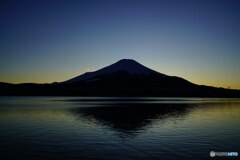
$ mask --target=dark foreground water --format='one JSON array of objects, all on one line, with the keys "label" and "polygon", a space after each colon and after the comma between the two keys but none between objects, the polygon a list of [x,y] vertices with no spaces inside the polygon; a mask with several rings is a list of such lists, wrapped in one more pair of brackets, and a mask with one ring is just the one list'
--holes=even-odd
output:
[{"label": "dark foreground water", "polygon": [[[240,99],[213,99],[191,98],[104,98],[89,97],[87,98],[71,97],[0,97],[0,159],[32,159],[30,160],[39,159],[102,159],[117,160],[140,159],[152,160],[161,159],[220,159],[218,157],[211,158],[209,155],[210,151],[220,152],[240,152]],[[238,159],[239,157],[219,157],[222,159]]]}]

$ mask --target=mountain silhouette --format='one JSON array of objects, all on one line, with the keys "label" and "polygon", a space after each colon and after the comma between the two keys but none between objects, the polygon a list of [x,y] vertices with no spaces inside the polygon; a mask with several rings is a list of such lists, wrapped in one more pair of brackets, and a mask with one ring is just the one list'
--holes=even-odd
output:
[{"label": "mountain silhouette", "polygon": [[134,60],[128,59],[123,59],[109,66],[103,68],[94,72],[89,72],[71,79],[64,82],[62,83],[92,83],[99,84],[99,82],[102,86],[103,84],[107,85],[106,87],[110,85],[125,85],[129,84],[134,85],[139,85],[139,87],[150,86],[150,85],[170,87],[183,87],[183,86],[187,87],[194,86],[194,84],[189,82],[183,78],[171,76],[166,75],[155,71],[142,65]]},{"label": "mountain silhouette", "polygon": [[0,95],[51,95],[74,96],[156,96],[160,97],[164,96],[171,97],[240,97],[240,91],[236,90],[212,87],[208,86],[198,85],[190,82],[180,77],[166,75],[158,72],[146,67],[139,63],[134,60],[128,59],[123,59],[113,64],[93,72],[88,72],[63,82],[57,83],[57,82],[50,84],[38,84],[30,83],[18,84],[0,83]]},{"label": "mountain silhouette", "polygon": [[71,83],[84,81],[85,82],[97,81],[105,78],[108,77],[108,78],[116,75],[123,74],[122,77],[117,77],[120,78],[129,78],[131,75],[131,78],[138,78],[141,76],[146,76],[159,77],[163,78],[167,76],[166,75],[159,73],[142,65],[134,60],[128,59],[123,59],[109,66],[103,68],[94,72],[88,72],[82,75],[76,77],[69,80],[65,81],[65,83]]}]

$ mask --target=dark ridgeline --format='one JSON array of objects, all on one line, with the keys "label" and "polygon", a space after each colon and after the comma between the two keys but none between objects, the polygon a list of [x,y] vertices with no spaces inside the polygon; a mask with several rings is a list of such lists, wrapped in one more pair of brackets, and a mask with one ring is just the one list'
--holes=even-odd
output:
[{"label": "dark ridgeline", "polygon": [[148,68],[133,60],[127,59],[123,59],[111,65],[101,69],[94,72],[89,72],[66,81],[60,83],[44,84],[24,83],[26,84],[16,84],[0,83],[0,95],[41,95],[76,96],[156,96],[179,97],[240,97],[240,90],[234,90],[207,86],[197,85],[190,82],[182,78],[173,76],[169,76],[155,71]]}]

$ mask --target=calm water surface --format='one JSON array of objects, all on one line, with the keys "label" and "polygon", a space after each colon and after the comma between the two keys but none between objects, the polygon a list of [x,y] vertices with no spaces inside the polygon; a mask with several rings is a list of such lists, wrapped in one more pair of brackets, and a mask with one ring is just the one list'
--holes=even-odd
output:
[{"label": "calm water surface", "polygon": [[[219,157],[210,158],[209,151],[235,151],[240,153],[240,99],[174,98],[126,98],[86,97],[82,98],[76,97],[0,97],[0,159],[42,159],[102,159],[117,160],[140,159],[215,159]],[[222,159],[238,159],[239,157],[222,157]]]}]

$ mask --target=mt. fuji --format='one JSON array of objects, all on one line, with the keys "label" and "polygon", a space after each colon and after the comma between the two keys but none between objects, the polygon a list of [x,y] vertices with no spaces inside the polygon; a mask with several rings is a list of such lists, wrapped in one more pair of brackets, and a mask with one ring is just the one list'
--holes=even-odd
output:
[{"label": "mt. fuji", "polygon": [[67,83],[84,82],[101,80],[103,76],[112,76],[119,73],[123,73],[128,74],[128,76],[136,77],[143,76],[152,76],[156,77],[158,76],[162,78],[166,77],[166,75],[159,73],[142,65],[134,60],[128,59],[123,59],[109,66],[103,68],[94,72],[88,72],[84,74],[71,79],[64,82]]},{"label": "mt. fuji", "polygon": [[94,72],[88,72],[86,73],[66,81],[62,83],[66,83],[68,84],[73,83],[98,83],[105,82],[109,84],[110,85],[114,83],[115,84],[128,84],[126,83],[138,84],[142,86],[148,86],[153,84],[157,84],[159,86],[191,86],[195,85],[183,79],[182,78],[169,76],[155,71],[151,69],[146,67],[134,60],[128,59],[123,59],[111,65],[98,70]]}]

